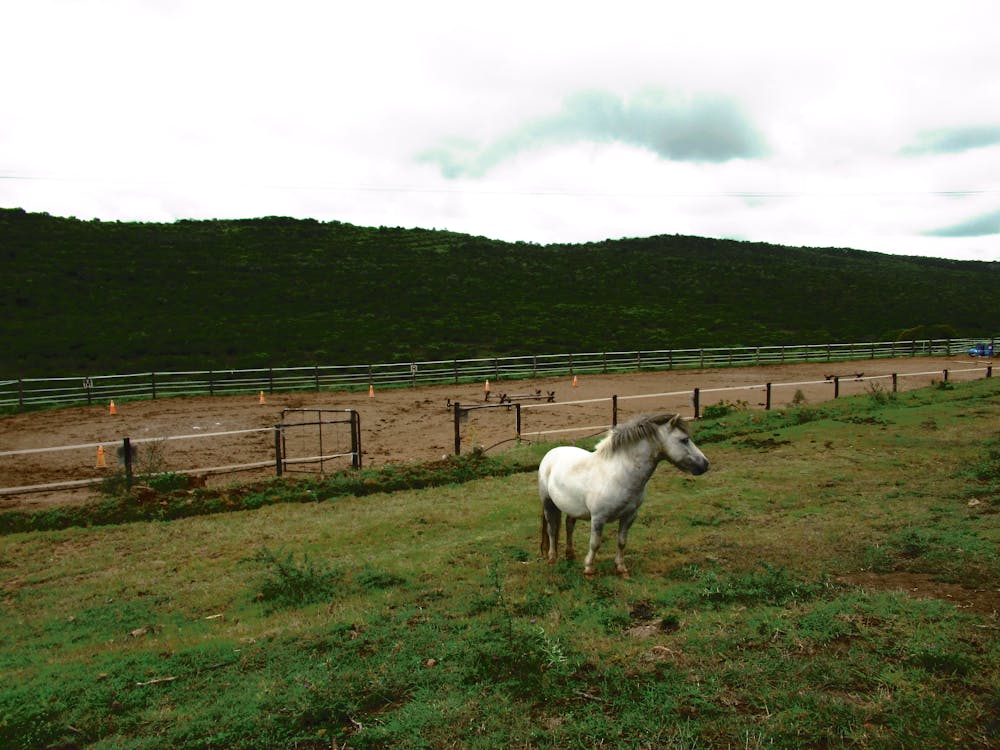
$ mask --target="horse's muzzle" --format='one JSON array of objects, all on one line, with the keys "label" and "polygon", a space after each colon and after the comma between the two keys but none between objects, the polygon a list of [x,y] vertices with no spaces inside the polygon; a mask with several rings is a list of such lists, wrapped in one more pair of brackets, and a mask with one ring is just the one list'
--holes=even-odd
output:
[{"label": "horse's muzzle", "polygon": [[696,476],[706,473],[709,469],[709,463],[705,458],[703,460],[694,464],[690,469],[690,473]]}]

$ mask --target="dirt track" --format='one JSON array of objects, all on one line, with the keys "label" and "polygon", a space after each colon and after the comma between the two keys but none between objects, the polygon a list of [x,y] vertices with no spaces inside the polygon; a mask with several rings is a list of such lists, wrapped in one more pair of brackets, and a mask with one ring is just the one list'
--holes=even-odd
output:
[{"label": "dirt track", "polygon": [[[454,418],[447,401],[484,404],[484,383],[408,388],[367,393],[328,392],[266,395],[262,406],[257,395],[179,398],[116,403],[118,414],[111,415],[106,405],[35,412],[0,418],[0,452],[117,441],[127,436],[139,443],[138,468],[153,455],[158,469],[177,471],[274,460],[273,428],[285,408],[356,409],[360,415],[364,466],[437,459],[454,452]],[[524,400],[521,432],[527,440],[572,440],[597,431],[611,422],[611,395],[619,395],[618,420],[643,412],[672,411],[692,416],[691,389],[699,387],[701,408],[725,399],[762,409],[765,396],[762,384],[772,382],[772,408],[788,405],[799,391],[810,404],[832,399],[835,387],[825,377],[839,375],[841,396],[863,393],[873,387],[891,388],[891,379],[868,380],[889,374],[930,373],[899,379],[899,390],[912,390],[941,380],[946,368],[954,381],[982,378],[985,372],[958,372],[969,367],[985,368],[986,362],[966,359],[908,358],[719,369],[646,372],[622,375],[582,375],[574,388],[571,377],[491,382],[492,402],[502,394],[555,393],[556,404]],[[107,469],[96,469],[96,449],[92,447],[0,457],[0,489],[100,477],[119,468],[114,448],[106,449]],[[515,413],[504,408],[475,410],[461,428],[463,452],[477,445],[498,450],[515,435]],[[0,509],[36,508],[63,503],[85,502],[96,497],[94,489],[79,489],[0,495]],[[287,436],[288,457],[315,455],[315,433],[303,428]],[[275,474],[273,467],[209,476],[209,483],[220,484]],[[347,429],[326,428],[324,451],[350,450]],[[254,429],[261,431],[219,437],[161,441],[155,438]],[[347,460],[328,463],[328,471],[350,465]],[[572,432],[535,433],[572,428]],[[601,399],[580,405],[565,403]]]}]

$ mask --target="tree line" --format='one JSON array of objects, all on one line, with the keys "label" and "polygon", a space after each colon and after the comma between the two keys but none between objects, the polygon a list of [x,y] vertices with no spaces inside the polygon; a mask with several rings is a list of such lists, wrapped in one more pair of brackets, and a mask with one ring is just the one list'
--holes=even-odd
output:
[{"label": "tree line", "polygon": [[1000,281],[1000,264],[888,255],[840,248],[804,248],[674,235],[577,244],[512,243],[440,230],[371,227],[279,217],[158,223],[85,221],[0,208],[0,378],[83,373],[361,363],[564,352],[840,342],[935,337],[988,337],[1000,329],[1000,308],[987,302]]}]

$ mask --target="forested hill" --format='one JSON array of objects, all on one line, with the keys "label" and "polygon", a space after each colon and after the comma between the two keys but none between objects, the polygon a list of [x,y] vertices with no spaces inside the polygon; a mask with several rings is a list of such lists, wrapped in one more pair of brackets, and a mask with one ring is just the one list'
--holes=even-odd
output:
[{"label": "forested hill", "polygon": [[509,243],[444,231],[360,226],[273,217],[249,220],[180,221],[166,224],[83,221],[0,208],[0,378],[168,370],[428,360],[492,355],[855,341],[932,336],[989,336],[1000,330],[1000,264],[885,255],[844,249],[810,249],[682,236],[662,236],[574,245]]}]

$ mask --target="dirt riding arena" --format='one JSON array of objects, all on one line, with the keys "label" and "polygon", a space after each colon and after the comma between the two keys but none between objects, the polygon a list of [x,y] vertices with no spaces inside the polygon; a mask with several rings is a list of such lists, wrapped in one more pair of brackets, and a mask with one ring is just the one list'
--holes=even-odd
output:
[{"label": "dirt riding arena", "polygon": [[[106,468],[98,468],[95,444],[131,438],[138,450],[135,467],[200,474],[210,484],[225,484],[274,475],[275,439],[273,427],[280,422],[283,408],[355,409],[360,415],[363,466],[434,460],[454,453],[455,419],[451,401],[467,405],[484,404],[485,382],[362,392],[307,392],[266,394],[262,405],[258,394],[116,402],[116,414],[111,414],[107,404],[29,412],[0,418],[0,509],[39,508],[55,504],[85,502],[97,497],[94,487],[48,491],[4,491],[11,488],[96,478],[121,470],[121,457],[115,447],[105,448]],[[745,402],[751,408],[763,408],[766,394],[763,384],[772,383],[772,408],[782,408],[798,397],[814,404],[834,398],[833,375],[838,377],[841,397],[892,386],[891,374],[898,373],[898,391],[914,390],[942,380],[946,369],[954,382],[984,378],[987,361],[957,358],[903,358],[697,370],[681,370],[579,376],[574,386],[572,376],[491,382],[490,402],[495,404],[504,393],[514,397],[554,392],[554,402],[522,398],[522,438],[532,441],[569,441],[599,432],[612,423],[612,395],[618,395],[618,421],[646,412],[675,411],[689,417],[693,414],[692,389],[699,388],[701,409],[720,401]],[[480,445],[493,453],[513,444],[516,428],[514,409],[496,408],[472,410],[460,426],[463,453]],[[300,428],[286,433],[286,457],[315,455],[316,429]],[[350,452],[349,427],[325,426],[323,453]],[[327,472],[351,466],[350,457],[325,463]],[[236,465],[271,462],[257,469],[235,471],[224,468]],[[41,450],[62,446],[78,446],[57,451]]]}]

